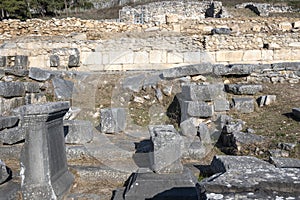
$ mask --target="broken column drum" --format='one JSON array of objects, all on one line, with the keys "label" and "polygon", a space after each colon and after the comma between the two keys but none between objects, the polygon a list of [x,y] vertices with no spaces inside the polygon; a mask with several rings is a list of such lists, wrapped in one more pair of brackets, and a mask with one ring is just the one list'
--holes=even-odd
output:
[{"label": "broken column drum", "polygon": [[68,170],[65,149],[63,126],[63,117],[69,108],[69,102],[58,102],[56,103],[51,103],[36,105],[29,105],[18,108],[15,112],[24,116],[24,124],[26,133],[24,146],[22,151],[21,162],[21,174],[22,182],[21,187],[23,199],[37,200],[44,199],[62,199],[64,195],[69,189],[74,179],[72,174]]}]

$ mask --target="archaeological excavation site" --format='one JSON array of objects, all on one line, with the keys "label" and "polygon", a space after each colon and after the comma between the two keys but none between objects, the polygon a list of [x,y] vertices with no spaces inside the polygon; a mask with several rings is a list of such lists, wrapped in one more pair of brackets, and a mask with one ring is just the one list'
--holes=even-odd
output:
[{"label": "archaeological excavation site", "polygon": [[[104,1],[88,0],[98,11],[75,9],[62,18],[54,11],[55,16],[35,17],[38,9],[30,9],[30,17],[17,19],[0,1],[0,82],[0,200],[203,200],[300,200],[300,4],[292,0],[286,1],[276,0],[248,2],[243,0],[199,1],[186,0],[160,1],[127,0],[117,1]],[[19,2],[24,0],[10,0]]]}]

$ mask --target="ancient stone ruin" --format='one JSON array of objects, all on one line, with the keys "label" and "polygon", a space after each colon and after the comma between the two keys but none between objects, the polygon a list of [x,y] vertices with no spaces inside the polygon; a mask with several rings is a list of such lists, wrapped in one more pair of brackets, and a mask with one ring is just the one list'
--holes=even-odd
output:
[{"label": "ancient stone ruin", "polygon": [[[300,199],[300,94],[300,41],[299,37],[300,19],[296,17],[275,17],[282,13],[295,14],[295,8],[270,4],[245,3],[226,8],[223,1],[160,1],[138,5],[125,6],[120,9],[118,19],[98,21],[75,18],[56,19],[2,20],[0,24],[0,199],[65,199],[69,200],[100,199],[133,200],[142,199]],[[237,12],[248,13],[250,8],[256,16],[238,16]]]}]

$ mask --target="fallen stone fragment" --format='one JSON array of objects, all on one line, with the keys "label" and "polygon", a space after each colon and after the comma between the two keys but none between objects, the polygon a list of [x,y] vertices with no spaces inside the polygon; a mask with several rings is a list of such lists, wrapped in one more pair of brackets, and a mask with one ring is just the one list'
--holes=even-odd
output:
[{"label": "fallen stone fragment", "polygon": [[172,125],[157,125],[155,126],[149,126],[150,140],[151,138],[153,151],[149,152],[151,169],[156,173],[160,174],[173,173],[180,173],[184,170],[180,160],[181,156],[181,149],[183,140],[179,134]]},{"label": "fallen stone fragment", "polygon": [[299,159],[291,158],[275,157],[270,157],[270,162],[276,166],[278,168],[300,168],[300,161]]},{"label": "fallen stone fragment", "polygon": [[233,104],[234,110],[235,108],[238,112],[245,113],[249,113],[254,112],[254,99],[252,98],[244,97],[242,98],[233,98]]},{"label": "fallen stone fragment", "polygon": [[225,87],[226,91],[237,95],[253,95],[258,93],[262,91],[263,88],[262,85],[251,85],[235,84],[226,84]]},{"label": "fallen stone fragment", "polygon": [[58,67],[60,64],[60,59],[58,55],[50,55],[50,67]]},{"label": "fallen stone fragment", "polygon": [[5,129],[1,131],[0,132],[0,142],[4,144],[14,144],[24,140],[25,138],[25,129],[24,129],[21,127],[15,127],[13,128]]},{"label": "fallen stone fragment", "polygon": [[297,144],[295,143],[278,143],[277,147],[283,150],[290,151],[291,151],[295,148]]},{"label": "fallen stone fragment", "polygon": [[74,84],[72,81],[65,80],[61,78],[55,77],[52,80],[53,85],[54,89],[54,92],[56,99],[61,100],[69,100],[71,99],[73,94]]},{"label": "fallen stone fragment", "polygon": [[167,69],[163,71],[163,77],[167,79],[173,79],[188,76],[201,75],[205,74],[209,74],[213,72],[213,65],[209,63],[200,63],[202,64],[183,66],[184,67],[179,67]]},{"label": "fallen stone fragment", "polygon": [[102,133],[119,133],[125,130],[126,126],[126,118],[127,112],[126,114],[126,109],[122,108],[107,108],[105,109],[101,109],[100,112],[100,128]]},{"label": "fallen stone fragment", "polygon": [[68,144],[83,144],[91,142],[93,138],[93,127],[91,122],[82,120],[65,120],[64,122],[64,126],[65,142]]},{"label": "fallen stone fragment", "polygon": [[255,66],[250,64],[234,64],[223,66],[225,65],[214,65],[214,74],[217,75],[222,75],[220,76],[229,75],[249,75],[255,70]]},{"label": "fallen stone fragment", "polygon": [[29,78],[33,79],[34,80],[41,81],[45,81],[50,79],[51,75],[51,73],[49,71],[43,70],[39,68],[31,67],[29,71]]},{"label": "fallen stone fragment", "polygon": [[260,108],[261,107],[266,106],[272,104],[276,102],[276,95],[267,95],[263,96],[260,96],[257,100],[257,102]]},{"label": "fallen stone fragment", "polygon": [[144,82],[146,78],[147,77],[143,74],[137,74],[139,75],[134,75],[127,77],[124,79],[122,84],[124,89],[126,89],[130,90],[134,92],[139,92],[142,88]]},{"label": "fallen stone fragment", "polygon": [[25,95],[25,88],[24,83],[20,82],[0,82],[0,96],[7,98],[16,97],[21,97]]},{"label": "fallen stone fragment", "polygon": [[194,119],[192,118],[190,118],[180,123],[180,126],[182,135],[187,136],[185,137],[193,138],[197,136],[197,129],[194,123]]}]

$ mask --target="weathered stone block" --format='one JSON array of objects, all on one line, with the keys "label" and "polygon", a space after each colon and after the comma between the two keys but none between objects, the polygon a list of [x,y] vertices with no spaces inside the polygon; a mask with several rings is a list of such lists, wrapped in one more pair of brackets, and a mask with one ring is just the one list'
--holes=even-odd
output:
[{"label": "weathered stone block", "polygon": [[181,154],[182,138],[172,125],[158,125],[156,126],[149,126],[150,139],[151,139],[153,147],[153,152],[149,152],[151,169],[156,173],[160,174],[169,173],[180,173],[184,170],[180,160]]},{"label": "weathered stone block", "polygon": [[31,82],[24,82],[25,89],[26,93],[39,93],[40,91],[40,85],[39,83]]},{"label": "weathered stone block", "polygon": [[260,96],[257,100],[257,102],[259,106],[260,107],[261,107],[272,104],[276,102],[276,95],[263,95],[265,96]]},{"label": "weathered stone block", "polygon": [[60,59],[58,55],[50,55],[50,67],[58,67],[60,64]]},{"label": "weathered stone block", "polygon": [[225,87],[226,91],[237,95],[253,95],[258,93],[262,91],[263,89],[262,85],[251,85],[235,84],[226,84]]},{"label": "weathered stone block", "polygon": [[193,138],[197,136],[197,129],[195,125],[194,119],[192,118],[190,118],[180,123],[180,127],[182,135],[187,136],[185,137]]},{"label": "weathered stone block", "polygon": [[171,52],[167,52],[167,63],[183,63],[184,59],[183,61],[183,54],[179,53]]},{"label": "weathered stone block", "polygon": [[151,52],[150,50],[149,57],[149,62],[152,63],[166,63],[167,61],[167,55],[166,51],[156,50],[152,50]]},{"label": "weathered stone block", "polygon": [[41,81],[45,81],[50,79],[51,75],[52,74],[48,71],[37,68],[31,67],[29,71],[29,78],[33,79],[34,80]]},{"label": "weathered stone block", "polygon": [[188,101],[180,100],[181,114],[181,121],[183,121],[191,117],[196,117],[205,118],[213,116],[213,106],[201,101]]},{"label": "weathered stone block", "polygon": [[13,109],[17,107],[21,106],[25,104],[25,98],[23,97],[8,98],[4,98],[0,97],[0,113],[3,113],[1,114],[8,112]]},{"label": "weathered stone block", "polygon": [[88,121],[78,120],[65,120],[64,123],[64,128],[65,142],[68,144],[83,144],[91,142],[93,138],[93,128],[92,123]]},{"label": "weathered stone block", "polygon": [[213,35],[216,34],[220,35],[220,34],[224,35],[228,35],[231,34],[231,30],[228,28],[215,28],[211,30],[211,32]]},{"label": "weathered stone block", "polygon": [[74,83],[71,81],[65,80],[61,78],[55,77],[52,80],[52,85],[53,83],[55,97],[59,100],[70,100],[72,97],[74,87]]},{"label": "weathered stone block", "polygon": [[228,101],[225,99],[218,99],[214,100],[214,111],[219,112],[221,112],[230,110],[230,106],[229,101]]},{"label": "weathered stone block", "polygon": [[262,54],[261,50],[246,50],[244,53],[243,57],[243,61],[260,61],[262,58]]},{"label": "weathered stone block", "polygon": [[17,55],[16,57],[15,55],[15,60],[14,67],[20,68],[23,69],[27,69],[28,65],[28,56],[22,55]]},{"label": "weathered stone block", "polygon": [[274,157],[270,157],[270,162],[276,166],[278,168],[300,168],[300,161],[299,159],[291,158]]},{"label": "weathered stone block", "polygon": [[9,67],[11,68],[7,68],[6,67],[5,72],[7,75],[12,75],[20,77],[24,77],[28,75],[28,70],[16,67]]},{"label": "weathered stone block", "polygon": [[18,126],[19,127],[8,128],[10,129],[5,129],[1,131],[0,132],[0,142],[4,144],[15,144],[15,143],[23,141],[25,138],[25,131],[22,127]]},{"label": "weathered stone block", "polygon": [[173,68],[164,70],[163,73],[163,77],[169,79],[178,78],[191,75],[208,74],[212,73],[213,69],[213,68],[212,64],[208,63],[203,63],[199,64],[191,65],[186,66]]},{"label": "weathered stone block", "polygon": [[100,126],[101,132],[106,133],[118,133],[124,131],[126,127],[126,115],[127,117],[126,109],[122,108],[107,108],[105,109],[101,109],[100,112]]},{"label": "weathered stone block", "polygon": [[239,112],[244,113],[249,113],[254,112],[254,100],[253,98],[249,98],[245,97],[246,98],[233,98],[233,102],[234,108],[235,109]]},{"label": "weathered stone block", "polygon": [[129,183],[124,190],[118,191],[113,200],[142,200],[149,199],[164,200],[168,199],[177,200],[198,200],[200,199],[199,195],[200,193],[199,189],[196,185],[197,181],[192,172],[186,168],[182,173],[167,174],[145,173],[134,173],[128,182]]},{"label": "weathered stone block", "polygon": [[211,84],[207,85],[201,84],[189,84],[182,86],[182,95],[185,100],[194,101],[212,101],[216,99],[220,99],[225,98],[224,85],[225,84]]},{"label": "weathered stone block", "polygon": [[21,186],[22,194],[24,200],[28,199],[32,200],[45,199],[63,199],[64,196],[69,189],[74,179],[72,174],[68,171],[64,140],[63,125],[63,117],[69,108],[69,102],[58,102],[56,103],[52,103],[32,105],[28,105],[20,107],[14,111],[16,114],[24,116],[24,125],[26,136],[21,158],[21,174],[22,182]]},{"label": "weathered stone block", "polygon": [[183,54],[184,58],[184,62],[187,63],[200,63],[200,52],[186,52]]},{"label": "weathered stone block", "polygon": [[216,61],[219,62],[241,62],[243,58],[243,51],[219,51],[217,52],[216,53]]},{"label": "weathered stone block", "polygon": [[0,130],[13,127],[17,125],[19,121],[19,117],[15,116],[4,116],[0,117]]},{"label": "weathered stone block", "polygon": [[24,83],[20,82],[0,82],[0,96],[8,98],[15,97],[21,97],[25,95],[25,88]]},{"label": "weathered stone block", "polygon": [[0,56],[0,66],[1,68],[6,67],[6,56]]},{"label": "weathered stone block", "polygon": [[68,67],[79,67],[80,63],[80,56],[78,55],[71,55],[69,56]]},{"label": "weathered stone block", "polygon": [[143,85],[146,78],[145,74],[139,74],[137,75],[133,75],[125,78],[123,81],[122,85],[124,89],[128,89],[135,92],[139,92],[142,88]]},{"label": "weathered stone block", "polygon": [[124,52],[110,52],[109,55],[109,63],[107,64],[133,64],[133,60],[134,54],[132,51],[126,51]]}]

